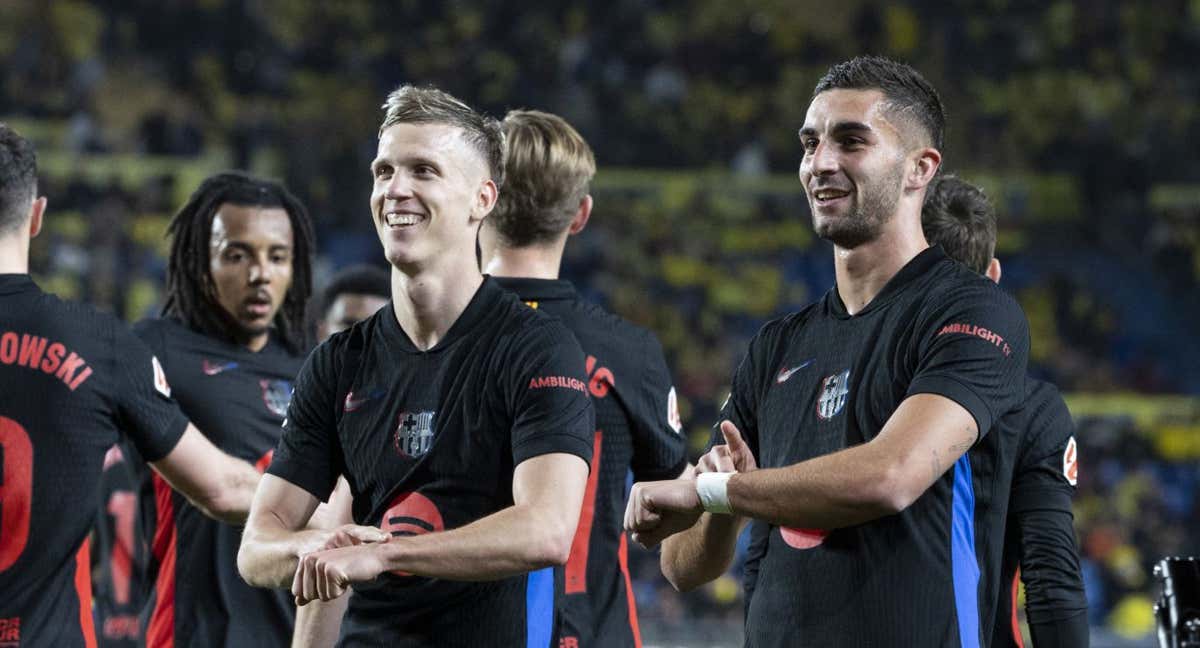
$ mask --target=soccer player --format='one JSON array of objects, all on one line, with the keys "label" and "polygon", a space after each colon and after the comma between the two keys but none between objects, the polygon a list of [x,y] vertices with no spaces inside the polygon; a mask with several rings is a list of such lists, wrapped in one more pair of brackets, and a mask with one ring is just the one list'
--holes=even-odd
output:
[{"label": "soccer player", "polygon": [[119,443],[110,448],[104,458],[94,536],[93,561],[93,606],[99,648],[136,648],[140,636],[138,619],[149,588],[144,573],[150,547],[136,532],[138,479],[124,455],[123,444]]},{"label": "soccer player", "polygon": [[[1071,503],[1077,476],[1077,449],[1071,415],[1056,388],[1052,384],[1026,377],[1027,394],[1019,410],[999,420],[996,431],[1018,439],[1014,474],[997,474],[994,480],[998,487],[1011,483],[1004,536],[981,537],[991,554],[1001,556],[1000,578],[982,592],[998,598],[992,636],[992,646],[1022,646],[1015,605],[1018,572],[1026,587],[1026,608],[1032,640],[1037,648],[1088,646],[1087,602],[1084,591],[1075,536]],[[981,189],[955,176],[941,176],[930,187],[921,215],[926,240],[943,248],[947,255],[998,283],[1002,267],[993,255],[996,239],[996,221],[993,206]]]},{"label": "soccer player", "polygon": [[376,267],[367,265],[359,265],[346,268],[335,274],[320,295],[315,304],[316,333],[319,343],[333,334],[346,329],[372,315],[385,305],[390,298],[390,279],[388,273]]},{"label": "soccer player", "polygon": [[[133,329],[160,358],[179,404],[218,447],[263,469],[270,461],[306,349],[304,312],[311,289],[312,226],[305,208],[280,184],[233,172],[215,175],[203,181],[169,223],[168,234],[171,238],[164,317],[142,321]],[[286,593],[249,587],[236,572],[236,557],[242,529],[208,520],[157,478],[147,474],[141,486],[144,529],[153,529],[149,574],[155,585],[143,613],[147,646],[286,646],[290,641],[296,606]]]},{"label": "soccer player", "polygon": [[626,475],[632,467],[635,480],[674,479],[688,466],[675,395],[661,346],[653,334],[582,300],[570,282],[557,278],[567,237],[578,233],[587,225],[593,202],[587,188],[595,172],[594,156],[586,141],[561,117],[537,111],[511,111],[502,122],[507,142],[504,189],[494,211],[481,227],[480,240],[484,270],[531,306],[562,319],[584,348],[597,424],[590,475],[581,517],[567,564],[556,571],[556,623],[559,648],[630,647],[641,645],[627,563],[626,539],[622,531]]},{"label": "soccer player", "polygon": [[[337,598],[354,585],[340,632],[342,645],[437,646],[544,646],[549,644],[553,607],[553,566],[566,563],[584,495],[595,427],[581,348],[561,322],[525,305],[480,272],[473,252],[480,222],[493,210],[503,175],[503,136],[498,124],[438,89],[403,86],[388,96],[372,173],[371,215],[391,270],[392,305],[318,346],[302,369],[276,455],[256,495],[238,561],[246,581],[262,586],[291,586],[298,603]],[[356,523],[333,533],[301,530],[319,501],[328,497],[339,473],[349,480]],[[309,553],[311,542],[334,547]]]},{"label": "soccer player", "polygon": [[106,453],[124,433],[153,468],[204,513],[234,523],[244,519],[259,476],[252,466],[218,451],[179,411],[157,358],[115,318],[42,292],[28,275],[29,245],[42,227],[47,199],[37,196],[35,155],[32,146],[9,127],[0,124],[0,645],[74,647],[97,645],[92,616],[88,537],[94,518],[93,507]]},{"label": "soccer player", "polygon": [[[820,302],[763,326],[735,374],[719,431],[728,443],[714,448],[736,472],[703,472],[694,479],[634,484],[625,524],[642,544],[653,545],[677,532],[663,547],[662,570],[676,587],[689,588],[716,577],[728,567],[742,519],[761,520],[771,527],[758,568],[758,584],[746,616],[747,646],[979,646],[992,629],[980,627],[994,601],[980,601],[976,525],[996,497],[987,481],[995,465],[1009,461],[990,432],[996,419],[1015,408],[1023,396],[1028,344],[1027,324],[1018,305],[997,286],[929,247],[922,233],[920,215],[926,188],[940,166],[944,115],[934,88],[911,67],[878,57],[860,57],[833,66],[818,83],[799,136],[804,152],[800,170],[817,234],[833,244],[836,284]],[[979,529],[980,534],[1001,533],[999,526]]]}]

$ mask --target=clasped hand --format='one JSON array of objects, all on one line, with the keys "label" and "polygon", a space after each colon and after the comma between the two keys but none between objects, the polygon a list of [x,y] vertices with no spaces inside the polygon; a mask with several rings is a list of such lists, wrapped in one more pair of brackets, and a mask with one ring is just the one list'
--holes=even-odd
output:
[{"label": "clasped hand", "polygon": [[670,536],[692,527],[703,513],[703,508],[695,487],[695,476],[708,472],[748,472],[757,469],[755,458],[734,424],[726,419],[719,425],[726,444],[715,446],[701,458],[691,473],[674,480],[637,483],[633,485],[624,520],[625,530],[631,533],[633,540],[647,548],[653,548]]},{"label": "clasped hand", "polygon": [[352,583],[370,581],[384,571],[384,562],[378,550],[378,544],[387,542],[391,537],[389,533],[374,527],[354,525],[344,525],[334,531],[324,544],[317,550],[300,555],[292,586],[292,591],[297,605],[302,606],[314,600],[330,601],[344,594]]}]

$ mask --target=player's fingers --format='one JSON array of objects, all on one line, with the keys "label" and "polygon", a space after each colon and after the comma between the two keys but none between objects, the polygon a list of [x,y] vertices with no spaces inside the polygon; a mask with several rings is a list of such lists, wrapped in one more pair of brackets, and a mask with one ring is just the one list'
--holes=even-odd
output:
[{"label": "player's fingers", "polygon": [[362,526],[354,525],[344,529],[345,533],[356,540],[355,544],[381,542],[385,542],[390,538],[390,534],[376,527]]},{"label": "player's fingers", "polygon": [[319,562],[316,557],[310,556],[306,561],[305,578],[303,584],[303,597],[308,601],[313,601],[319,598],[317,591],[317,582],[320,577],[319,572]]},{"label": "player's fingers", "polygon": [[309,601],[304,596],[304,587],[306,575],[305,557],[302,557],[297,566],[293,581],[292,592],[296,600],[297,605],[304,605]]},{"label": "player's fingers", "polygon": [[729,420],[725,420],[721,422],[720,427],[722,434],[730,451],[735,454],[747,451],[747,447],[741,436],[740,432],[736,426]]},{"label": "player's fingers", "polygon": [[735,461],[731,453],[731,450],[727,444],[713,447],[711,454],[713,463],[715,468],[715,472],[735,472],[736,468]]}]

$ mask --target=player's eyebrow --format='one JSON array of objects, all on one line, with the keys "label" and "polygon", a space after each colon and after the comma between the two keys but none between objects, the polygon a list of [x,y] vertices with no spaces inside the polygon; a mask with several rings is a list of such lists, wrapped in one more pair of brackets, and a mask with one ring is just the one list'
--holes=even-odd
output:
[{"label": "player's eyebrow", "polygon": [[[868,124],[862,122],[852,121],[846,121],[844,122],[839,122],[830,128],[830,135],[833,136],[845,134],[851,132],[870,132],[874,129]],[[817,136],[818,132],[816,128],[811,126],[805,126],[799,132],[799,137],[813,136]]]}]

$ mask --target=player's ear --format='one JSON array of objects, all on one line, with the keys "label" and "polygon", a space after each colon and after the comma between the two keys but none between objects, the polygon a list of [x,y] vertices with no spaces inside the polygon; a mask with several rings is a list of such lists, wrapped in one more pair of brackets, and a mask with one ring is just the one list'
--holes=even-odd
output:
[{"label": "player's ear", "polygon": [[497,203],[499,192],[498,187],[492,179],[488,177],[480,186],[476,196],[476,208],[474,212],[472,220],[479,221],[483,219],[490,213]]},{"label": "player's ear", "polygon": [[915,189],[926,187],[932,180],[940,167],[942,159],[940,151],[932,147],[924,147],[917,150],[909,167],[908,178],[908,184]]},{"label": "player's ear", "polygon": [[31,238],[36,237],[42,229],[44,212],[47,204],[47,198],[43,196],[32,201],[30,209],[29,220],[29,230]]},{"label": "player's ear", "polygon": [[589,195],[585,195],[581,200],[576,214],[571,222],[569,229],[569,234],[573,235],[577,234],[585,228],[589,219],[593,204],[593,198]]},{"label": "player's ear", "polygon": [[1000,262],[997,258],[993,257],[990,262],[988,267],[985,272],[986,276],[998,284],[1002,275]]}]

